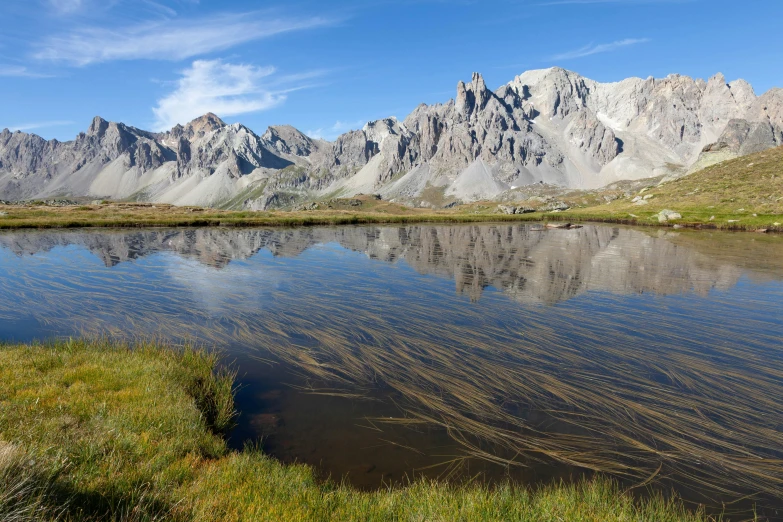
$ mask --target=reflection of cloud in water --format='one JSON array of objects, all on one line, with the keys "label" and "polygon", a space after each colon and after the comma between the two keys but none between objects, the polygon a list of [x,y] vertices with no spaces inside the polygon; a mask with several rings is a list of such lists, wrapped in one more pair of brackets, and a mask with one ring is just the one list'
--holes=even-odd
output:
[{"label": "reflection of cloud in water", "polygon": [[283,285],[284,273],[277,271],[271,266],[258,263],[251,265],[244,263],[233,263],[223,268],[217,268],[203,264],[195,259],[184,258],[174,254],[166,254],[159,256],[165,272],[172,282],[188,290],[196,306],[214,316],[230,317],[238,312],[258,312],[268,305]]},{"label": "reflection of cloud in water", "polygon": [[[83,327],[97,333],[157,333],[267,349],[313,378],[358,389],[382,385],[398,394],[409,415],[443,426],[483,456],[544,457],[641,480],[661,469],[661,476],[691,476],[709,490],[754,491],[783,495],[783,472],[780,467],[783,369],[780,316],[768,313],[782,303],[780,283],[758,286],[737,283],[757,273],[778,281],[782,273],[776,242],[715,233],[707,246],[684,235],[594,225],[575,230],[537,230],[525,225],[420,226],[223,230],[219,229],[101,232],[17,232],[0,234],[1,250],[23,256],[38,252],[34,262],[0,253],[0,320],[21,323],[28,315],[62,333]],[[457,291],[481,302],[475,306],[420,274],[438,276],[455,283]],[[87,260],[86,250],[95,253],[104,263]],[[500,291],[481,295],[489,285]],[[652,300],[644,294],[674,297]],[[529,303],[553,305],[545,310]]]},{"label": "reflection of cloud in water", "polygon": [[[122,232],[19,232],[0,234],[0,245],[19,255],[47,251],[59,245],[79,244],[97,255],[108,266],[115,266],[129,260],[142,258],[156,252],[173,252],[182,258],[220,269],[231,268],[231,260],[247,260],[262,249],[276,256],[295,257],[317,244],[336,243],[347,249],[364,253],[372,259],[390,262],[402,259],[421,274],[434,274],[454,280],[458,292],[479,300],[485,287],[493,286],[520,302],[553,304],[592,290],[623,294],[652,293],[667,295],[691,292],[704,296],[712,289],[726,290],[736,284],[743,272],[753,268],[750,264],[738,265],[731,253],[754,247],[751,241],[741,244],[732,243],[728,252],[712,251],[705,254],[682,243],[676,234],[665,232],[655,235],[625,228],[588,226],[575,230],[536,230],[526,225],[492,225],[446,226],[415,225],[411,226],[225,230],[211,229]],[[213,274],[217,285],[256,282],[252,279],[228,279],[221,284],[218,271],[193,274],[195,281],[185,281],[192,286],[198,278]],[[212,297],[206,290],[201,300],[211,301]]]}]

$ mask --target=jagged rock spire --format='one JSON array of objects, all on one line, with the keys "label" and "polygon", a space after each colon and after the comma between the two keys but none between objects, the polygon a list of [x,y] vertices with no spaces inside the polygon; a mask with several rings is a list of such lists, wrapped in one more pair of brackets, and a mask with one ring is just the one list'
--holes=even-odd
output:
[{"label": "jagged rock spire", "polygon": [[472,76],[472,80],[468,85],[461,81],[457,84],[456,110],[468,119],[474,113],[483,109],[493,94],[487,89],[485,81],[480,73],[474,72]]}]

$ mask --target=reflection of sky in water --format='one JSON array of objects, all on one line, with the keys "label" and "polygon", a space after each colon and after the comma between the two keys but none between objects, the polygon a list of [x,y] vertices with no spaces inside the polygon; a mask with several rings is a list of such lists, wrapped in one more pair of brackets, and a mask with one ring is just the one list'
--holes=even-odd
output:
[{"label": "reflection of sky in water", "polygon": [[204,265],[196,260],[183,258],[173,253],[157,254],[162,269],[173,285],[181,287],[183,291],[189,293],[194,305],[216,316],[230,315],[232,311],[240,310],[249,312],[263,310],[273,298],[275,292],[286,291],[286,282],[287,274],[281,272],[266,260],[258,259],[272,256],[268,252],[259,252],[252,261],[235,261],[225,268],[215,268]]},{"label": "reflection of sky in water", "polygon": [[[354,314],[360,324],[364,313],[377,312],[388,326],[405,327],[407,313],[423,306],[437,320],[445,320],[454,309],[453,320],[465,322],[458,310],[485,310],[484,319],[541,314],[555,316],[559,311],[611,326],[604,334],[624,329],[641,339],[660,340],[675,321],[699,318],[697,330],[706,326],[725,329],[735,336],[752,330],[755,339],[779,333],[779,316],[768,313],[782,303],[780,282],[753,284],[739,268],[686,255],[673,268],[654,261],[631,267],[633,256],[627,255],[628,241],[589,252],[590,245],[560,261],[556,250],[525,256],[511,269],[496,259],[497,274],[488,274],[467,254],[456,255],[452,265],[442,263],[442,256],[428,259],[424,253],[406,250],[401,257],[387,255],[392,248],[381,239],[390,232],[382,229],[378,244],[363,252],[351,251],[336,241],[300,246],[293,257],[275,256],[266,248],[245,251],[240,259],[230,252],[211,266],[198,257],[202,254],[160,250],[171,246],[171,239],[133,259],[107,267],[108,254],[97,255],[79,245],[55,246],[41,253],[16,255],[0,247],[0,316],[4,324],[0,331],[5,338],[27,339],[81,332],[151,334],[178,337],[200,337],[208,331],[207,340],[232,343],[232,332],[244,327],[257,328],[266,311],[332,307],[336,313]],[[649,248],[649,237],[638,234],[638,252]],[[585,247],[579,243],[565,242],[564,248]],[[526,308],[545,302],[554,306]],[[92,233],[91,248],[100,236]],[[58,236],[67,244],[68,232]]]},{"label": "reflection of sky in water", "polygon": [[[78,232],[0,234],[0,338],[27,339],[86,333],[191,338],[244,350],[266,350],[319,378],[333,378],[360,388],[384,384],[406,398],[408,413],[470,435],[469,422],[509,429],[488,432],[494,446],[509,451],[532,451],[532,444],[569,449],[572,461],[624,465],[631,454],[643,464],[638,475],[648,477],[663,461],[673,472],[693,473],[693,454],[699,453],[697,469],[707,469],[713,457],[731,478],[731,486],[761,484],[764,491],[783,492],[783,471],[765,468],[767,459],[780,457],[783,384],[783,316],[783,271],[768,263],[757,269],[753,261],[768,253],[748,236],[746,244],[733,235],[726,249],[706,249],[682,236],[654,236],[633,230],[602,227],[541,233],[522,226],[482,226],[360,227],[284,230],[215,230],[91,233]],[[575,442],[569,429],[557,434],[533,431],[531,410],[539,409],[588,437]],[[603,453],[599,437],[640,441],[653,450]],[[748,470],[746,456],[730,448],[752,448],[757,469]],[[704,448],[724,445],[726,454],[712,454]]]}]

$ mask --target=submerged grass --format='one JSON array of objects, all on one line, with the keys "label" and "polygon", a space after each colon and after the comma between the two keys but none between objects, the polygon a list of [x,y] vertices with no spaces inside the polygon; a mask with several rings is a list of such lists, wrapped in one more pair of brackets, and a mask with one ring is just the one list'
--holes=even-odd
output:
[{"label": "submerged grass", "polygon": [[[783,415],[783,362],[780,357],[780,326],[774,313],[774,298],[747,316],[735,301],[716,292],[705,310],[706,300],[653,299],[628,307],[627,294],[653,293],[661,296],[729,290],[745,272],[753,278],[780,273],[780,236],[661,231],[651,235],[619,228],[591,227],[567,231],[536,231],[522,226],[409,227],[392,231],[408,239],[397,249],[382,228],[331,229],[314,237],[311,230],[252,232],[243,242],[281,255],[298,255],[307,245],[337,243],[360,252],[378,252],[366,238],[382,238],[388,259],[402,258],[420,273],[454,275],[458,291],[473,298],[490,285],[521,301],[539,300],[555,308],[469,306],[462,300],[449,300],[414,276],[384,272],[384,284],[396,291],[384,295],[372,278],[356,277],[352,263],[318,264],[318,278],[302,277],[303,264],[276,273],[286,286],[269,290],[268,279],[204,279],[201,283],[210,290],[209,307],[192,303],[177,282],[149,281],[145,271],[133,278],[74,260],[80,268],[64,277],[60,262],[17,278],[11,268],[6,303],[0,303],[0,318],[16,319],[15,303],[34,302],[36,316],[58,331],[137,332],[169,338],[195,338],[222,346],[229,342],[270,350],[316,381],[315,393],[357,394],[383,386],[404,411],[399,418],[370,419],[381,429],[394,422],[442,426],[466,451],[443,458],[476,457],[506,465],[535,467],[553,462],[619,476],[636,484],[663,481],[713,506],[749,495],[778,507],[783,494],[783,435],[778,424]],[[188,245],[166,232],[147,233],[215,262],[208,238],[193,233]],[[216,243],[238,242],[237,232],[204,230]],[[158,248],[155,237],[135,237],[129,244]],[[623,282],[616,275],[635,265],[638,271]],[[591,305],[572,299],[590,288]],[[183,271],[177,281],[202,276],[202,272]],[[44,245],[55,246],[57,234],[33,234],[45,236]],[[595,254],[611,247],[614,263]],[[438,328],[433,328],[432,311],[437,304]],[[611,269],[599,273],[594,258]],[[257,295],[276,306],[258,306]],[[698,244],[709,256],[689,251]],[[182,307],[168,305],[161,296],[177,301]],[[121,250],[110,240],[111,252]],[[746,272],[737,267],[764,269]]]},{"label": "submerged grass", "polygon": [[653,496],[637,501],[609,479],[599,478],[573,485],[555,484],[536,491],[510,485],[492,487],[419,481],[405,487],[362,493],[334,482],[317,482],[312,469],[302,465],[284,466],[251,447],[242,452],[230,452],[219,433],[231,425],[233,416],[232,375],[215,371],[216,356],[188,349],[168,349],[149,344],[124,345],[103,341],[69,341],[42,345],[12,345],[0,347],[0,441],[0,499],[0,519],[4,522],[50,521],[237,520],[455,520],[694,521],[708,518],[701,512],[688,512],[679,501]]}]

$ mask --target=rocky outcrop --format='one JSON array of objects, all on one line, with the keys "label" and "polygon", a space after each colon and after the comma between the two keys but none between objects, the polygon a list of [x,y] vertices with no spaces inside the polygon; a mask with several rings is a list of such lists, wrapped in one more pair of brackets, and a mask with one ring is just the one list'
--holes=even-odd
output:
[{"label": "rocky outcrop", "polygon": [[559,68],[526,72],[492,92],[481,74],[474,73],[469,82],[458,81],[454,100],[439,105],[420,105],[402,121],[392,117],[369,122],[361,129],[347,132],[332,142],[312,139],[290,126],[271,126],[260,136],[241,124],[228,125],[212,112],[164,133],[155,134],[98,118],[72,142],[47,141],[33,134],[0,132],[0,199],[16,199],[84,196],[94,198],[132,198],[178,204],[242,207],[253,209],[293,205],[327,195],[346,197],[369,192],[410,204],[442,204],[441,197],[465,202],[497,198],[505,192],[521,186],[541,183],[574,188],[594,188],[622,179],[636,179],[659,175],[676,176],[709,163],[783,144],[783,89],[774,89],[757,98],[747,81],[728,82],[720,73],[706,81],[673,74],[661,79],[632,78],[615,83],[600,83]]},{"label": "rocky outcrop", "polygon": [[702,152],[712,152],[721,151],[726,149],[735,155],[740,156],[762,151],[783,144],[783,131],[776,128],[767,121],[756,121],[750,122],[744,119],[732,119],[728,124],[718,141],[705,147]]}]

